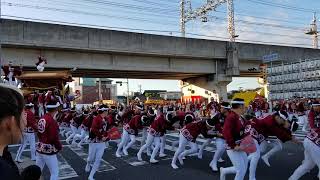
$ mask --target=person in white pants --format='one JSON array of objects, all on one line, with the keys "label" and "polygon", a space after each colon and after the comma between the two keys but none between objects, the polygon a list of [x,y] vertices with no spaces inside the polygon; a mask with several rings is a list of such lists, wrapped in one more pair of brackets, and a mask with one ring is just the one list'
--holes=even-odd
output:
[{"label": "person in white pants", "polygon": [[[283,146],[282,147],[282,143],[278,138],[272,137],[274,138],[268,138],[268,139],[270,142],[270,144],[272,147],[269,151],[264,154],[261,158],[266,165],[270,167],[271,166],[269,162],[269,158],[278,152],[282,150]],[[264,148],[263,148],[264,150],[266,149]]]},{"label": "person in white pants", "polygon": [[247,169],[248,165],[248,161],[247,154],[241,150],[240,143],[241,139],[244,134],[245,124],[244,119],[240,117],[245,113],[246,110],[244,104],[244,100],[239,98],[235,98],[231,103],[232,108],[225,120],[223,128],[223,136],[226,141],[227,147],[227,153],[233,165],[232,167],[224,168],[220,167],[220,180],[225,180],[225,174],[232,173],[236,172],[235,180],[243,180],[245,176]]},{"label": "person in white pants", "polygon": [[58,102],[52,101],[46,104],[47,113],[38,121],[38,135],[39,141],[37,144],[37,148],[36,165],[43,169],[45,165],[47,165],[51,175],[49,180],[57,180],[59,175],[59,169],[57,155],[56,155],[62,148],[59,138],[58,130],[59,128],[55,118],[57,113],[57,109],[60,105]]},{"label": "person in white pants", "polygon": [[98,169],[99,168],[106,145],[105,142],[108,141],[108,136],[107,131],[109,127],[105,119],[105,118],[108,114],[108,107],[105,105],[101,105],[98,110],[98,115],[93,119],[92,126],[91,126],[89,138],[90,138],[89,149],[88,155],[87,162],[85,169],[86,172],[90,172],[88,179],[90,180],[94,180],[94,176]]},{"label": "person in white pants", "polygon": [[25,112],[27,115],[27,123],[25,128],[24,129],[22,143],[19,148],[17,152],[17,154],[15,160],[16,161],[20,163],[24,162],[21,159],[22,152],[23,152],[27,144],[30,144],[31,160],[34,161],[36,160],[36,156],[35,135],[34,131],[35,133],[37,130],[37,126],[34,114],[32,110],[34,105],[31,103],[29,103],[25,105]]},{"label": "person in white pants", "polygon": [[[174,169],[178,169],[178,165],[177,167],[176,162],[178,159],[181,165],[184,165],[183,158],[186,156],[197,152],[198,150],[198,146],[196,143],[196,138],[201,134],[206,138],[213,138],[214,136],[215,135],[210,135],[209,136],[208,131],[214,127],[214,124],[213,124],[211,119],[207,120],[196,121],[192,123],[187,124],[180,132],[179,139],[179,146],[175,153],[171,163],[171,167]],[[185,150],[186,145],[187,145],[191,146],[189,150]]]},{"label": "person in white pants", "polygon": [[[118,146],[116,153],[116,157],[121,157],[121,149],[123,153],[126,157],[128,155],[128,151],[127,150],[134,144],[136,140],[136,136],[138,135],[138,130],[144,129],[143,128],[143,120],[141,114],[142,109],[143,111],[143,106],[141,105],[137,105],[135,108],[135,116],[130,120],[128,124],[126,124],[123,126],[123,130],[121,140]],[[128,141],[128,139],[130,139],[129,143],[127,143]]]},{"label": "person in white pants", "polygon": [[[309,112],[308,119],[310,126],[311,130],[308,134],[304,141],[304,149],[305,147],[304,155],[304,159],[302,163],[295,171],[288,180],[297,180],[316,166],[320,169],[320,116],[320,103],[318,102],[313,102],[311,111]],[[320,171],[318,174],[318,178],[320,179]]]},{"label": "person in white pants", "polygon": [[[172,161],[171,165],[173,169],[178,169],[178,165],[177,167],[176,162],[178,159],[181,165],[183,165],[184,164],[183,159],[186,155],[191,154],[197,152],[198,148],[197,144],[196,143],[189,140],[181,133],[180,132],[179,139],[179,146],[175,153],[173,158]],[[185,151],[186,144],[190,146],[190,149]]]},{"label": "person in white pants", "polygon": [[217,137],[215,141],[216,141],[216,150],[214,154],[213,158],[209,165],[214,172],[217,171],[218,171],[217,164],[217,162],[222,162],[225,160],[221,159],[221,158],[225,152],[226,151],[226,147],[225,140],[222,138]]},{"label": "person in white pants", "polygon": [[[215,138],[216,150],[214,154],[213,158],[209,165],[214,172],[218,171],[217,164],[219,162],[223,162],[223,160],[221,158],[225,151],[226,151],[226,146],[224,138],[223,140],[222,129],[224,122],[225,117],[227,116],[230,111],[230,103],[226,102],[222,102],[220,105],[220,107],[219,112],[222,112],[220,113],[216,113],[212,118],[216,124],[215,127],[215,133],[220,135],[219,136]],[[198,157],[198,158],[202,159],[203,149],[204,151],[205,146],[209,144],[213,139],[206,139],[208,140],[204,143],[202,145],[199,150]]]},{"label": "person in white pants", "polygon": [[[308,137],[307,139],[306,137],[303,143],[304,147],[304,159],[302,162],[302,163],[294,172],[289,178],[289,180],[298,180],[305,174],[309,172],[316,166],[319,168],[320,168],[320,137],[316,137],[317,138],[312,140]],[[319,180],[320,178],[320,173],[319,171],[318,178]],[[313,141],[317,141],[318,144],[317,144]],[[314,137],[312,137],[312,138],[316,138]]]},{"label": "person in white pants", "polygon": [[159,112],[156,118],[150,126],[149,130],[148,131],[148,135],[147,139],[146,144],[142,146],[137,154],[138,160],[142,161],[142,157],[141,156],[144,150],[151,147],[154,142],[155,147],[154,147],[149,161],[151,162],[149,163],[156,163],[159,161],[155,159],[155,158],[160,148],[161,144],[161,139],[164,135],[167,129],[168,126],[169,128],[169,122],[171,122],[172,118],[172,116],[171,115],[169,119],[167,115],[166,118],[165,118],[162,112]]}]

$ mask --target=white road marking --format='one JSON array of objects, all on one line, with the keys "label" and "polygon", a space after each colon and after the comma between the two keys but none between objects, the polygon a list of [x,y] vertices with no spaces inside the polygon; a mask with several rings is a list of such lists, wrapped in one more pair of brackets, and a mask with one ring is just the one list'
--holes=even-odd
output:
[{"label": "white road marking", "polygon": [[[88,157],[87,151],[86,153],[83,149],[84,148],[73,147],[70,145],[64,145],[67,147],[71,150],[86,162]],[[111,171],[116,169],[117,168],[113,166],[108,162],[103,159],[102,158],[100,166],[98,170],[98,172],[102,172]]]}]

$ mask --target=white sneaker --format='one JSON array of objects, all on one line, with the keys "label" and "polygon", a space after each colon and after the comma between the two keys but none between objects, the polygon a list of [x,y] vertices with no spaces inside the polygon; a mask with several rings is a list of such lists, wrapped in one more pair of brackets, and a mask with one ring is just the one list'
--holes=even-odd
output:
[{"label": "white sneaker", "polygon": [[174,169],[178,169],[179,167],[175,164],[171,163],[172,168]]},{"label": "white sneaker", "polygon": [[221,158],[217,161],[221,163],[225,161]]},{"label": "white sneaker", "polygon": [[72,142],[71,145],[71,147],[77,147],[78,144],[74,142]]},{"label": "white sneaker", "polygon": [[158,163],[159,161],[154,159],[150,159],[150,163],[155,164],[153,163]]},{"label": "white sneaker", "polygon": [[210,168],[211,166],[212,171],[217,172],[218,170],[217,166],[213,165],[210,165]]},{"label": "white sneaker", "polygon": [[70,140],[68,138],[66,141],[67,144],[70,144]]},{"label": "white sneaker", "polygon": [[271,166],[269,162],[267,157],[263,156],[261,158],[268,167],[270,167]]},{"label": "white sneaker", "polygon": [[198,158],[201,159],[202,159],[202,153],[198,153]]},{"label": "white sneaker", "polygon": [[85,167],[85,172],[90,172],[91,167],[89,163],[87,163]]},{"label": "white sneaker", "polygon": [[23,160],[21,159],[16,159],[15,161],[19,163],[23,163]]},{"label": "white sneaker", "polygon": [[220,167],[220,180],[225,180],[225,176],[224,169],[223,167]]},{"label": "white sneaker", "polygon": [[161,158],[168,156],[167,155],[163,153],[160,153],[159,156]]},{"label": "white sneaker", "polygon": [[116,157],[119,158],[121,157],[120,153],[116,152]]},{"label": "white sneaker", "polygon": [[142,156],[141,158],[141,153],[140,155],[138,152],[137,157],[139,161],[143,161]]},{"label": "white sneaker", "polygon": [[125,149],[123,149],[123,154],[126,156],[128,156],[128,151]]},{"label": "white sneaker", "polygon": [[183,158],[184,157],[178,156],[179,163],[182,165],[184,165]]}]

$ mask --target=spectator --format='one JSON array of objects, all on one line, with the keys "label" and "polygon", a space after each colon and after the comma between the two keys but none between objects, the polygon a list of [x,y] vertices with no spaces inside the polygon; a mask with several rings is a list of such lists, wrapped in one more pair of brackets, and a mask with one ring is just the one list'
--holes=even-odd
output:
[{"label": "spectator", "polygon": [[21,174],[21,175],[23,179],[24,180],[39,180],[41,176],[41,170],[39,166],[35,165],[32,165],[28,167],[24,169],[24,170]]},{"label": "spectator", "polygon": [[1,179],[12,179],[17,180],[21,179],[19,174],[17,166],[14,164],[10,154],[6,147],[10,144],[18,144],[22,137],[22,131],[26,123],[26,119],[23,111],[24,107],[24,100],[22,94],[20,90],[12,86],[0,85],[0,95],[1,93],[0,102],[0,161],[0,169]]}]

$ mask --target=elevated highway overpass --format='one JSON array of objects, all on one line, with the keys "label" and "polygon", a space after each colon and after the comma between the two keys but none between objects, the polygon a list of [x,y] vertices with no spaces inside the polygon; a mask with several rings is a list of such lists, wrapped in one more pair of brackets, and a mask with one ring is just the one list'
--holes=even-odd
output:
[{"label": "elevated highway overpass", "polygon": [[64,25],[3,19],[1,22],[1,27],[2,59],[4,63],[11,61],[16,64],[23,64],[25,70],[35,70],[35,63],[38,55],[42,55],[49,60],[45,70],[56,69],[70,69],[78,67],[73,76],[91,77],[128,78],[151,79],[177,79],[186,81],[207,89],[222,92],[226,91],[226,86],[231,80],[231,76],[257,76],[260,72],[249,72],[248,68],[258,68],[264,55],[274,53],[278,53],[282,61],[294,61],[300,59],[320,57],[320,50],[305,48],[280,46],[244,43],[237,43],[232,47],[229,42],[221,41],[167,36],[128,32]]}]

